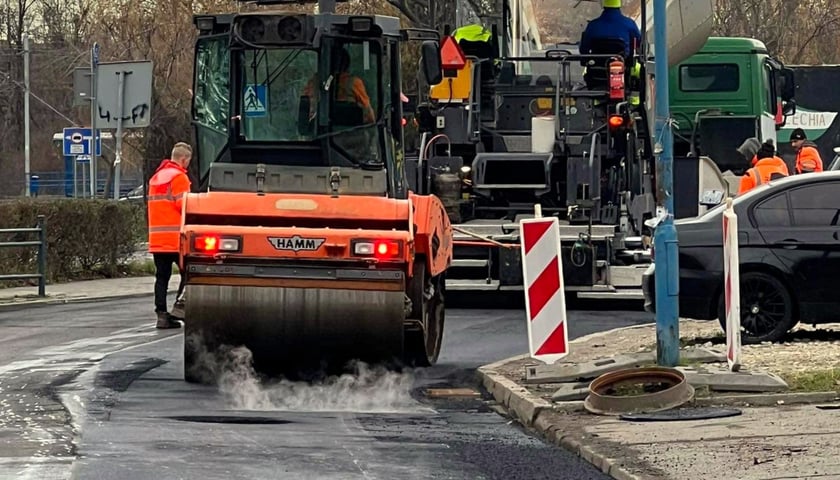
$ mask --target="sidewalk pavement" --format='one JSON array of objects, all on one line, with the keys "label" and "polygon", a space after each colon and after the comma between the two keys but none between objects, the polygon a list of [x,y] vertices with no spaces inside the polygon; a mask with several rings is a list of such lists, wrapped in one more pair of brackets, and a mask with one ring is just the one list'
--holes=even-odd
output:
[{"label": "sidewalk pavement", "polygon": [[[667,421],[628,421],[615,416],[594,415],[585,410],[582,401],[552,401],[552,395],[557,389],[557,384],[536,384],[528,382],[524,366],[541,364],[525,354],[481,367],[478,371],[484,386],[511,417],[550,442],[573,452],[614,478],[624,480],[660,479],[665,480],[699,479],[756,480],[785,479],[840,479],[840,398],[837,392],[735,394],[724,392],[699,395],[682,407],[716,407],[735,408],[741,411],[741,415],[715,419]],[[631,340],[644,325],[595,334],[570,342],[570,355],[589,349],[598,350],[598,355],[614,353],[614,344],[632,345]]]},{"label": "sidewalk pavement", "polygon": [[[71,282],[46,285],[46,298],[37,297],[37,286],[0,289],[0,310],[16,310],[36,306],[109,300],[113,299],[152,296],[154,292],[155,276],[142,276],[111,279],[103,279]],[[169,286],[169,293],[176,293],[180,280],[180,275],[173,274]]]}]

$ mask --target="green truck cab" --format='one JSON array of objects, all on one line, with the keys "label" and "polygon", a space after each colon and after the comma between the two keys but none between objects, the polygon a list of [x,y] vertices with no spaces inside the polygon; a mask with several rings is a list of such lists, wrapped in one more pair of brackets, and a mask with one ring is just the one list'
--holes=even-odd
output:
[{"label": "green truck cab", "polygon": [[676,123],[674,130],[674,157],[710,157],[722,172],[730,171],[739,176],[748,166],[736,150],[747,138],[756,137],[762,140],[772,139],[776,144],[776,132],[785,125],[786,118],[795,113],[796,105],[794,99],[795,85],[793,71],[771,56],[763,42],[750,38],[724,37],[710,37],[699,52],[670,69],[670,107],[672,117]]}]

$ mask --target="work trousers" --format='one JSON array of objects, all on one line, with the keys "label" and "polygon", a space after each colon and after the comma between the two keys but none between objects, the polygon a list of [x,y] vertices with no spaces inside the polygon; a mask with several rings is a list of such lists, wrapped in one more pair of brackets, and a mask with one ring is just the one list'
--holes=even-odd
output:
[{"label": "work trousers", "polygon": [[[177,264],[179,260],[179,253],[153,253],[154,260],[156,271],[156,277],[154,293],[155,293],[155,313],[167,312],[167,293],[169,284],[172,274],[172,268],[173,264]],[[176,299],[182,295],[184,288],[186,276],[182,274],[180,278],[180,282]]]}]

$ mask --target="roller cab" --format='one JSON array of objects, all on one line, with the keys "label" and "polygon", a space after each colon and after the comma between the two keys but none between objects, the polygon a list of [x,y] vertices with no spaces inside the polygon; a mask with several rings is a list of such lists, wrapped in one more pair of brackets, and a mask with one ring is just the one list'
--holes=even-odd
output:
[{"label": "roller cab", "polygon": [[[410,193],[405,180],[400,93],[400,42],[410,39],[394,17],[315,15],[262,11],[248,14],[198,16],[193,113],[197,147],[191,167],[201,180],[198,191],[185,196],[181,234],[182,271],[186,278],[185,309],[185,378],[189,381],[212,381],[223,366],[217,354],[242,345],[251,352],[256,370],[292,374],[328,366],[341,367],[354,360],[426,366],[437,362],[443,334],[445,275],[452,258],[452,231],[446,211],[438,197]],[[425,74],[433,81],[440,75],[436,40],[423,40]]]}]

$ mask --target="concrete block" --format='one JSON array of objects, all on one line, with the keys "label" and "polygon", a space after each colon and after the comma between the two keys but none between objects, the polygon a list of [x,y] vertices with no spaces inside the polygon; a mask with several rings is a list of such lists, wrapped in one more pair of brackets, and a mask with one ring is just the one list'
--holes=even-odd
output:
[{"label": "concrete block", "polygon": [[583,363],[559,363],[552,365],[539,365],[526,367],[526,377],[524,382],[528,384],[545,383],[562,383],[593,379],[605,373],[625,368],[631,368],[639,365],[639,360],[629,355],[617,355],[611,358],[605,358]]},{"label": "concrete block", "polygon": [[551,396],[551,401],[560,402],[580,400],[584,400],[589,393],[588,389],[589,383],[587,382],[582,382],[578,383],[567,383],[561,384],[557,391]]},{"label": "concrete block", "polygon": [[[579,363],[564,362],[551,365],[536,365],[526,367],[526,377],[524,383],[528,384],[547,383],[562,383],[596,379],[603,374],[622,369],[638,367],[656,362],[655,352],[641,352],[630,354],[621,354],[613,357],[597,359],[592,361]],[[724,352],[709,348],[701,347],[680,350],[680,358],[682,362],[697,363],[708,363],[727,362]]]},{"label": "concrete block", "polygon": [[494,383],[492,393],[497,402],[507,407],[509,405],[510,395],[510,390],[503,384],[497,381],[498,382]]},{"label": "concrete block", "polygon": [[[680,362],[701,363],[724,363],[727,361],[725,351],[713,348],[702,347],[698,348],[684,349],[680,351]],[[655,360],[655,354],[651,354],[651,358]]]},{"label": "concrete block", "polygon": [[510,398],[510,409],[523,424],[527,426],[532,426],[538,412],[539,412],[539,408],[527,398],[513,391]]},{"label": "concrete block", "polygon": [[760,392],[777,392],[787,390],[788,386],[784,380],[772,373],[743,371],[731,372],[724,368],[700,367],[695,368],[689,367],[676,367],[685,374],[687,382],[695,387],[702,386],[707,386],[710,390],[717,391]]}]

